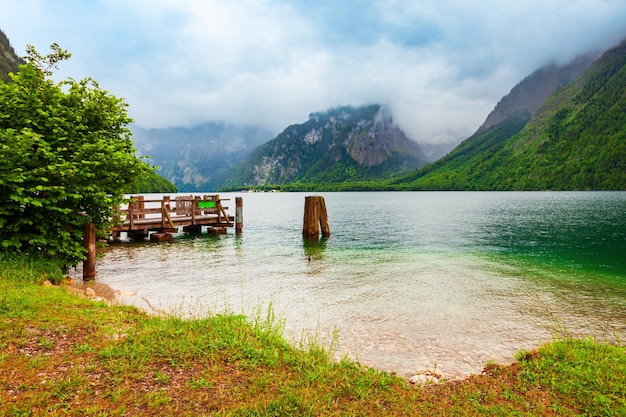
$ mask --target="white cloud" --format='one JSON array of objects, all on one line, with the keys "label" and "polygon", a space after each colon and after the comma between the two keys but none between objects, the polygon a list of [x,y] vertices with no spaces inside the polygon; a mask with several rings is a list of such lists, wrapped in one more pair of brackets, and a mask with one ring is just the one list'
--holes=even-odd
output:
[{"label": "white cloud", "polygon": [[266,125],[277,133],[289,124],[304,122],[309,113],[344,104],[355,105],[378,102],[389,105],[398,123],[414,138],[426,142],[461,140],[474,132],[500,98],[527,74],[551,60],[567,61],[582,51],[613,45],[626,35],[626,3],[615,0],[529,0],[524,2],[441,0],[437,2],[332,0],[304,1],[271,0],[193,1],[149,0],[90,2],[67,0],[57,2],[24,0],[4,5],[0,25],[20,53],[28,42],[43,50],[54,41],[74,53],[71,62],[63,64],[59,76],[79,78],[92,75],[104,87],[130,102],[130,112],[140,125],[153,128],[215,120]]}]

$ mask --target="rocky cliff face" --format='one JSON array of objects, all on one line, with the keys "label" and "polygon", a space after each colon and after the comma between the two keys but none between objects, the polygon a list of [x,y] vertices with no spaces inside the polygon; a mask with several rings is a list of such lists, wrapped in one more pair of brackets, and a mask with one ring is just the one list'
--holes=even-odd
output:
[{"label": "rocky cliff face", "polygon": [[17,56],[8,38],[3,31],[0,30],[0,79],[5,81],[9,81],[8,73],[11,72],[15,73],[19,70],[18,65],[25,63],[21,58]]},{"label": "rocky cliff face", "polygon": [[383,164],[390,156],[396,152],[404,152],[417,158],[425,158],[418,144],[408,139],[404,133],[394,124],[390,116],[385,116],[379,111],[373,119],[361,119],[354,128],[348,132],[347,136],[343,143],[347,151],[348,155],[360,165],[368,167],[374,167]]},{"label": "rocky cliff face", "polygon": [[282,184],[296,181],[321,183],[376,179],[384,175],[399,173],[425,165],[427,160],[419,145],[406,137],[394,122],[386,110],[379,105],[371,105],[358,108],[348,107],[335,108],[325,112],[312,113],[305,123],[289,126],[273,140],[257,148],[250,158],[237,167],[228,185],[249,185]]}]

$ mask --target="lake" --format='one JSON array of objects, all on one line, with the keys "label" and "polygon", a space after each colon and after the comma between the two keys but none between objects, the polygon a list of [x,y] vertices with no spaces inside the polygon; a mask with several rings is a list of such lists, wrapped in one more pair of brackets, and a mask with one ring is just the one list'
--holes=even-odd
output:
[{"label": "lake", "polygon": [[191,316],[228,312],[263,318],[269,309],[285,322],[285,337],[297,343],[312,337],[323,343],[335,342],[337,356],[349,355],[363,364],[407,376],[428,368],[450,379],[480,372],[487,361],[510,362],[518,350],[531,348],[564,332],[614,341],[626,327],[626,192],[365,192],[361,193],[320,193],[325,199],[332,234],[328,239],[305,240],[302,236],[304,197],[313,193],[254,193],[224,194],[234,215],[234,196],[243,196],[244,232],[238,236],[231,230],[223,236],[177,234],[174,243],[123,242],[106,248],[97,263],[97,281],[120,291],[119,302]]}]

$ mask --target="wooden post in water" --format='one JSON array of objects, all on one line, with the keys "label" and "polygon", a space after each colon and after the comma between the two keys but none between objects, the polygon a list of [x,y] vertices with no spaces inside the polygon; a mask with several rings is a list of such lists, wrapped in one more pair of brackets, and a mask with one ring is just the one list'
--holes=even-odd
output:
[{"label": "wooden post in water", "polygon": [[308,236],[319,236],[319,219],[317,211],[318,204],[316,204],[315,197],[310,196],[306,196],[305,199],[304,215],[303,224],[303,235]]},{"label": "wooden post in water", "polygon": [[330,236],[330,232],[324,198],[320,196],[305,196],[305,203],[303,225],[303,235],[311,237],[315,236],[319,236],[321,226],[323,236],[326,237]]},{"label": "wooden post in water", "polygon": [[236,202],[235,223],[235,230],[237,234],[238,234],[242,233],[243,227],[243,201],[242,197],[236,197]]},{"label": "wooden post in water", "polygon": [[85,223],[83,226],[83,242],[84,246],[87,250],[87,256],[83,263],[83,281],[89,281],[95,279],[96,271],[95,267],[96,257],[96,241],[95,224],[91,223]]},{"label": "wooden post in water", "polygon": [[330,237],[330,230],[328,220],[327,212],[325,204],[325,201],[323,197],[319,197],[319,210],[318,208],[320,226],[321,228],[322,236],[326,237]]}]

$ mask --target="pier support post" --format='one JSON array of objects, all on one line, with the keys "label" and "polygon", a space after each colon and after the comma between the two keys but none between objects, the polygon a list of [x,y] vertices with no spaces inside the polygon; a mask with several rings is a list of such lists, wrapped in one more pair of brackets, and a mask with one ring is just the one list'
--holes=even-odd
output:
[{"label": "pier support post", "polygon": [[87,250],[87,256],[83,263],[83,281],[89,281],[95,279],[96,271],[95,267],[96,259],[96,241],[95,224],[91,223],[87,223],[83,225],[83,242],[84,246]]},{"label": "pier support post", "polygon": [[150,236],[150,241],[154,243],[169,242],[173,242],[173,235],[170,233],[152,233]]},{"label": "pier support post", "polygon": [[187,233],[200,233],[201,231],[201,225],[189,225],[187,226],[183,226],[183,231]]},{"label": "pier support post", "polygon": [[305,203],[303,225],[303,236],[319,236],[321,226],[322,234],[325,237],[330,236],[330,231],[324,198],[320,196],[307,196],[305,199]]},{"label": "pier support post", "polygon": [[242,233],[243,227],[243,201],[242,197],[236,197],[236,203],[235,224],[235,230],[237,234],[238,234]]}]

